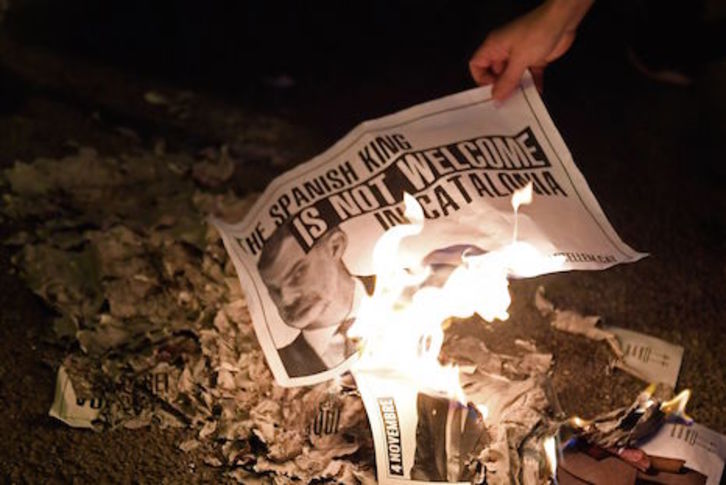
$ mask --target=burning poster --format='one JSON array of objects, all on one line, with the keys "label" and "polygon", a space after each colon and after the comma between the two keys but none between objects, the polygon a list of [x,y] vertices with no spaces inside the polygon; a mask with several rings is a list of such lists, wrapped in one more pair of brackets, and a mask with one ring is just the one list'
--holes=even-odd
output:
[{"label": "burning poster", "polygon": [[365,404],[374,437],[376,452],[377,477],[380,484],[393,483],[397,481],[470,483],[476,472],[476,467],[472,461],[478,454],[479,449],[488,441],[481,414],[474,406],[468,406],[448,398],[421,393],[406,379],[377,378],[367,374],[358,374],[356,380]]},{"label": "burning poster", "polygon": [[[551,370],[552,356],[525,349],[517,355],[502,355],[491,351],[478,338],[458,335],[455,329],[448,332],[440,358],[454,364],[459,377],[454,381],[458,392],[449,393],[426,386],[393,369],[367,369],[353,372],[368,414],[375,443],[378,483],[393,483],[403,479],[415,482],[487,483],[491,484],[520,483],[544,483],[550,475],[544,445],[550,406],[547,374]],[[422,373],[436,383],[436,377],[427,370]]]},{"label": "burning poster", "polygon": [[[307,385],[327,380],[351,368],[357,352],[347,335],[360,306],[374,291],[373,247],[385,231],[407,224],[403,194],[411,194],[427,222],[417,238],[402,242],[406,259],[413,264],[435,264],[447,274],[467,255],[483,255],[495,252],[520,239],[540,257],[560,260],[560,264],[531,267],[522,272],[509,272],[507,276],[532,276],[549,271],[599,269],[644,257],[623,243],[607,220],[546,111],[529,77],[525,77],[518,92],[503,104],[493,102],[488,87],[471,90],[419,105],[389,116],[362,123],[329,150],[275,179],[241,222],[232,225],[215,220],[244,289],[259,340],[276,379],[283,386]],[[512,195],[530,183],[535,201],[517,216],[512,210]]]}]

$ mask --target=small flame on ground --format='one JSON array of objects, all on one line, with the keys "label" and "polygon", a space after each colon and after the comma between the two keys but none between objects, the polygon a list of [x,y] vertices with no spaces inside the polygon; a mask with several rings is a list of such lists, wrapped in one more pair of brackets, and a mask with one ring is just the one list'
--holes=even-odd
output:
[{"label": "small flame on ground", "polygon": [[585,420],[577,416],[573,416],[575,417],[570,418],[569,422],[572,427],[578,429],[582,429],[588,427],[593,422],[586,420]]},{"label": "small flame on ground", "polygon": [[675,417],[682,420],[687,423],[692,423],[693,419],[685,412],[686,407],[691,395],[690,389],[686,389],[681,392],[671,400],[661,403],[660,409],[667,417]]},{"label": "small flame on ground", "polygon": [[[430,268],[422,268],[419,261],[411,261],[399,248],[403,239],[420,234],[424,223],[424,211],[412,195],[404,194],[405,212],[408,223],[392,227],[381,236],[373,251],[373,262],[376,275],[376,284],[373,296],[363,301],[348,336],[361,339],[360,358],[355,365],[356,370],[401,378],[416,386],[418,390],[446,396],[466,404],[466,398],[459,381],[459,369],[453,365],[441,365],[439,355],[444,338],[443,324],[452,317],[465,318],[477,314],[487,321],[509,319],[508,309],[511,302],[508,286],[508,277],[512,275],[523,277],[532,276],[555,270],[563,264],[564,258],[543,257],[532,245],[516,241],[516,213],[520,206],[532,202],[532,185],[528,185],[513,194],[512,203],[515,213],[515,239],[512,243],[483,254],[462,254],[462,263],[453,270],[442,285],[422,285],[431,274]],[[485,407],[478,410],[485,419],[489,412]]]}]

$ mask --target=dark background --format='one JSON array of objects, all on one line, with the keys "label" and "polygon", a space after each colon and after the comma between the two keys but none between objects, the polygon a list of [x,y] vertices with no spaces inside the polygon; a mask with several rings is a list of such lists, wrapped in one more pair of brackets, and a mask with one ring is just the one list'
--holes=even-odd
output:
[{"label": "dark background", "polygon": [[[362,121],[472,86],[466,61],[491,28],[525,11],[533,2],[437,2],[434,6],[412,1],[329,2],[55,1],[13,1],[0,28],[0,166],[68,152],[68,139],[112,155],[128,150],[130,141],[114,127],[124,125],[139,134],[138,144],[149,148],[158,136],[164,137],[170,150],[195,150],[227,141],[235,128],[203,114],[272,116],[296,127],[292,158],[298,163],[321,151]],[[720,432],[726,432],[726,306],[726,204],[724,200],[726,120],[726,64],[722,57],[724,7],[718,2],[598,2],[584,22],[572,51],[547,70],[543,98],[577,163],[616,230],[635,249],[652,253],[645,261],[600,272],[553,275],[515,285],[515,317],[522,314],[521,337],[530,331],[555,353],[558,366],[567,370],[554,379],[566,410],[586,414],[628,403],[641,384],[606,377],[597,363],[607,359],[607,350],[578,345],[576,340],[537,331],[529,298],[537,284],[543,283],[559,305],[601,315],[610,323],[647,333],[686,347],[679,388],[693,388],[692,416]],[[213,471],[204,471],[198,457],[184,455],[174,447],[183,431],[119,430],[101,434],[72,430],[47,418],[55,378],[54,369],[64,352],[47,342],[50,311],[9,271],[11,251],[3,247],[0,283],[0,397],[5,409],[0,415],[0,475],[12,482],[171,481],[217,479]],[[184,120],[161,113],[142,98],[146,91],[195,92],[200,106],[196,115]],[[658,83],[641,74],[627,59],[628,48],[656,64],[685,70],[695,81],[688,88]],[[282,169],[263,158],[250,161],[237,191],[261,190]],[[188,465],[193,462],[200,472],[189,476]],[[4,237],[14,229],[6,223],[0,234]]]}]

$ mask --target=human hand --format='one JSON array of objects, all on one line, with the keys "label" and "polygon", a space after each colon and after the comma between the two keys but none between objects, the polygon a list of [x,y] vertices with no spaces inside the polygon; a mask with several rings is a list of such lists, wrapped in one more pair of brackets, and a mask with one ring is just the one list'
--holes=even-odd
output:
[{"label": "human hand", "polygon": [[493,97],[498,100],[506,99],[517,86],[525,69],[530,68],[537,88],[541,91],[544,69],[548,63],[562,56],[570,47],[574,40],[577,27],[595,0],[546,0],[543,4],[526,14],[491,32],[470,59],[469,65],[471,74],[476,83],[480,85],[494,84],[492,91]]}]

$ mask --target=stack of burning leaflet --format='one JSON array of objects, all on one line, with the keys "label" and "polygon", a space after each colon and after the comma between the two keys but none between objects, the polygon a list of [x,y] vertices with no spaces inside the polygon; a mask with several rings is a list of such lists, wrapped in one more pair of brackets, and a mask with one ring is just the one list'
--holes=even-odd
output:
[{"label": "stack of burning leaflet", "polygon": [[[665,377],[631,359],[624,347],[639,338],[617,328],[600,328],[597,319],[558,309],[538,290],[528,310],[544,336],[560,330],[608,343],[615,354],[613,366],[640,377],[671,385],[641,393],[632,406],[587,420],[563,416],[552,379],[558,370],[551,353],[540,351],[532,340],[511,339],[505,352],[489,344],[509,317],[510,280],[566,269],[599,269],[641,257],[617,239],[559,138],[529,80],[519,94],[502,108],[488,102],[486,89],[461,93],[361,126],[333,148],[337,158],[321,156],[279,177],[257,201],[214,189],[232,175],[235,161],[225,149],[211,151],[198,158],[145,150],[121,157],[103,157],[89,148],[63,158],[20,163],[4,172],[4,215],[26,227],[5,242],[18,250],[15,263],[25,281],[55,312],[55,339],[72,349],[58,369],[56,395],[50,414],[72,426],[94,428],[185,427],[192,430],[178,446],[242,483],[334,483],[469,482],[493,484],[596,483],[616,472],[620,484],[677,478],[700,476],[715,484],[723,466],[723,437],[688,423],[684,410],[687,392],[670,401],[681,358],[673,352],[674,374]],[[572,214],[598,214],[596,236],[582,235],[577,239],[604,249],[615,240],[621,259],[607,255],[594,263],[568,261],[555,232],[545,230],[560,219],[551,207]],[[425,172],[424,163],[440,174],[478,165],[489,184],[460,208],[436,183],[434,172]],[[344,161],[353,184],[370,168],[372,180],[311,203],[298,187]],[[386,210],[400,219],[384,233],[362,206],[373,189],[391,204]],[[317,325],[335,311],[331,287],[320,282],[326,278],[351,291],[336,326]],[[557,185],[561,192],[542,193],[515,170],[522,168]],[[388,160],[351,162],[372,139]],[[539,217],[517,211],[541,194]],[[441,210],[451,210],[453,223],[424,205],[437,197]],[[497,180],[522,185],[493,194]],[[338,226],[326,227],[325,213],[337,216]],[[419,190],[417,197],[405,196],[402,187]],[[475,194],[459,178],[460,193]],[[420,144],[415,161],[405,155]],[[372,136],[390,125],[396,132]],[[215,217],[214,227],[204,224],[209,213]],[[439,144],[435,156],[424,148]],[[603,232],[611,237],[599,247]],[[500,124],[486,124],[495,115]],[[697,447],[706,438],[708,450]]]},{"label": "stack of burning leaflet", "polygon": [[[29,285],[56,311],[55,332],[59,341],[77,341],[77,348],[60,365],[53,415],[72,426],[102,429],[111,427],[182,426],[195,430],[195,435],[178,444],[182,450],[203,455],[205,461],[245,483],[274,477],[298,480],[326,479],[346,483],[373,483],[374,450],[371,432],[359,391],[349,378],[307,387],[283,388],[276,385],[257,341],[237,277],[214,229],[204,229],[203,214],[213,212],[233,220],[245,213],[252,200],[207,194],[196,187],[185,169],[175,169],[193,164],[195,160],[162,154],[104,158],[85,148],[78,155],[17,165],[4,173],[7,184],[5,214],[17,220],[40,219],[32,231],[19,232],[5,243],[20,248],[15,262]],[[552,355],[538,352],[530,342],[516,341],[517,352],[510,355],[491,352],[480,338],[458,335],[455,330],[464,323],[451,325],[440,358],[458,364],[469,400],[487,409],[486,439],[466,466],[472,481],[538,483],[550,478],[543,446],[557,431],[557,400],[547,375],[553,371]],[[612,468],[611,455],[641,475],[667,464],[683,464],[683,460],[665,460],[623,446],[640,433],[640,425],[632,428],[633,414],[643,413],[648,430],[661,418],[652,417],[659,401],[639,399],[637,407],[625,414],[585,421],[569,420],[565,429],[581,438],[565,449],[559,472],[561,484],[572,477],[591,483],[596,464]],[[124,192],[137,186],[159,211],[141,220],[124,206],[124,199],[112,195],[123,185]],[[666,436],[688,433],[685,443],[702,439],[709,430],[668,425]],[[417,421],[414,415],[407,417],[415,436]],[[621,430],[617,423],[630,423],[631,428]]]}]

